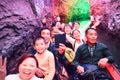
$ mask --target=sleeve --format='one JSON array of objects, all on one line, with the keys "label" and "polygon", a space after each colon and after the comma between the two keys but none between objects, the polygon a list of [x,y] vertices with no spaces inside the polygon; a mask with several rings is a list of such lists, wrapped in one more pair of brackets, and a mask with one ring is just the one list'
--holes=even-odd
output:
[{"label": "sleeve", "polygon": [[78,67],[76,66],[80,65],[80,59],[81,55],[80,57],[81,47],[78,47],[77,51],[76,51],[74,60],[73,61],[75,67]]},{"label": "sleeve", "polygon": [[51,53],[48,60],[49,62],[49,71],[48,75],[45,76],[44,80],[52,80],[54,76],[55,72],[55,63],[53,54]]},{"label": "sleeve", "polygon": [[115,62],[114,61],[114,59],[112,55],[112,54],[106,46],[104,44],[104,49],[103,53],[106,58],[108,58],[108,62],[111,63]]},{"label": "sleeve", "polygon": [[51,51],[52,49],[51,53],[52,52],[56,58],[58,56],[58,52],[55,47],[55,44],[54,43],[50,45],[52,45],[51,49],[52,47]]},{"label": "sleeve", "polygon": [[66,37],[67,41],[71,43],[74,48],[74,46],[75,39],[73,39],[73,38],[66,34]]}]

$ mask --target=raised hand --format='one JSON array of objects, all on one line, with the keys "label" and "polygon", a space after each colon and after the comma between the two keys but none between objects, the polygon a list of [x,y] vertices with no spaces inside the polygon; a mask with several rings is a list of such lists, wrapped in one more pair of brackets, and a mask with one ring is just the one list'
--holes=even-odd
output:
[{"label": "raised hand", "polygon": [[4,80],[6,75],[6,66],[7,58],[4,58],[4,62],[2,59],[2,56],[0,56],[0,80]]}]

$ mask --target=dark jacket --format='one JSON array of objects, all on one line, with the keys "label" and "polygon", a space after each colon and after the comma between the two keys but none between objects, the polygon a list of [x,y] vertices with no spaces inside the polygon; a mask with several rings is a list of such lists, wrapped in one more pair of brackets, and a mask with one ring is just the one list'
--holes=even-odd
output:
[{"label": "dark jacket", "polygon": [[101,43],[95,43],[95,49],[92,57],[89,52],[87,43],[82,44],[84,45],[79,46],[76,52],[75,59],[74,60],[74,64],[77,68],[78,65],[85,64],[93,64],[97,65],[98,61],[102,58],[108,58],[108,62],[110,63],[114,62],[114,61],[113,57],[111,53],[105,45]]}]

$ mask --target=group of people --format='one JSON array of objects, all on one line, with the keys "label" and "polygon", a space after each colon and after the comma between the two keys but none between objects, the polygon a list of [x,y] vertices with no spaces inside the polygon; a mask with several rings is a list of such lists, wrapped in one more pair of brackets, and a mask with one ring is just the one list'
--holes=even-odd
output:
[{"label": "group of people", "polygon": [[[17,65],[18,74],[10,74],[5,77],[6,73],[5,69],[6,65],[6,57],[3,62],[2,60],[3,60],[1,56],[0,59],[0,73],[4,72],[4,74],[3,76],[1,75],[3,79],[2,80],[45,80],[60,80],[60,78],[57,73],[60,73],[63,67],[65,73],[63,74],[66,78],[66,80],[111,80],[110,76],[107,73],[105,69],[106,64],[109,63],[113,63],[114,61],[113,57],[111,53],[105,45],[96,41],[98,36],[96,29],[91,27],[87,28],[85,32],[85,36],[84,38],[82,37],[81,39],[81,33],[79,29],[80,23],[78,22],[74,22],[73,24],[69,23],[67,24],[59,22],[61,21],[57,21],[52,24],[51,28],[45,26],[40,29],[39,36],[36,37],[33,42],[33,46],[29,51],[29,53],[25,53],[21,56]],[[59,47],[57,49],[55,46],[55,35],[57,35],[58,34],[64,34],[66,35],[66,39],[65,44],[61,43],[59,43]],[[4,71],[1,70],[4,68]]]}]

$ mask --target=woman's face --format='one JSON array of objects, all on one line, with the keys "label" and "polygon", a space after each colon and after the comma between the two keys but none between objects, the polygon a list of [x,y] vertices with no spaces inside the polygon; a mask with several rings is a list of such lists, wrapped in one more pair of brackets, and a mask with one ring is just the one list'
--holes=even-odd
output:
[{"label": "woman's face", "polygon": [[73,30],[69,27],[71,26],[65,26],[65,33],[69,35],[70,33],[71,35],[71,30]]},{"label": "woman's face", "polygon": [[73,32],[73,35],[74,39],[80,39],[80,32],[76,30]]},{"label": "woman's face", "polygon": [[79,25],[80,26],[77,22],[74,24],[74,29],[79,29]]},{"label": "woman's face", "polygon": [[35,59],[30,57],[31,58],[26,58],[19,66],[19,75],[22,80],[29,80],[34,76],[37,69],[37,67]]}]

